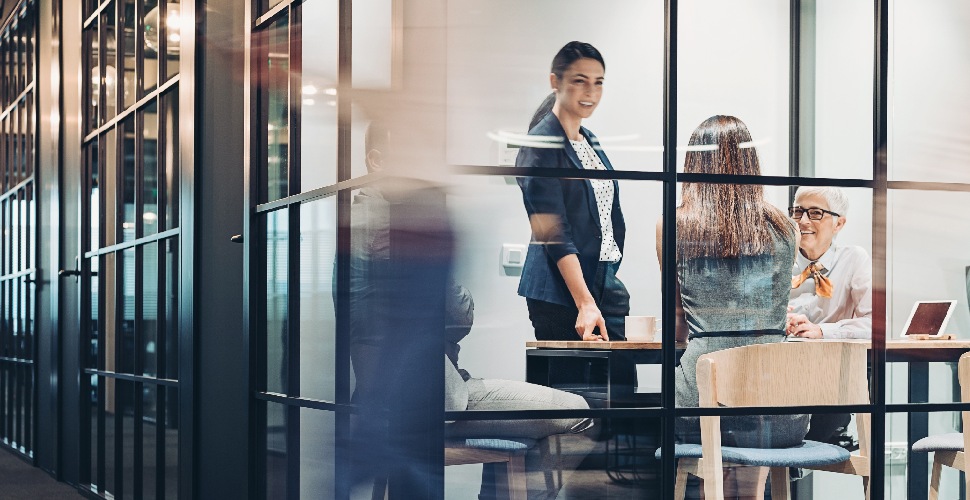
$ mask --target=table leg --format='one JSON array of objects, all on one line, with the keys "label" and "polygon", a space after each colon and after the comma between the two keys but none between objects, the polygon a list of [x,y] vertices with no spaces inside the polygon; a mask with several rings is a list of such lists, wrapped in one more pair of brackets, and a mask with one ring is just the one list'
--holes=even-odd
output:
[{"label": "table leg", "polygon": [[[907,461],[908,466],[907,483],[907,498],[911,500],[926,499],[928,494],[928,472],[927,455],[923,453],[913,453],[910,445],[908,452]],[[908,403],[923,403],[928,402],[928,379],[929,367],[928,362],[916,361],[908,363]],[[908,445],[928,435],[928,413],[910,413],[908,417]]]},{"label": "table leg", "polygon": [[531,383],[546,386],[550,386],[550,358],[545,356],[533,355],[527,352],[526,361],[526,376],[525,381]]}]

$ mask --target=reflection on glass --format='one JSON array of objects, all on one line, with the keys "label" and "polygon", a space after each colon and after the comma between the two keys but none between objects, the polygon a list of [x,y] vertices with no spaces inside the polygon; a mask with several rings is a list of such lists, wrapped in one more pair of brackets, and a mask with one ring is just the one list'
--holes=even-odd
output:
[{"label": "reflection on glass", "polygon": [[[537,498],[580,498],[584,499],[631,498],[652,499],[661,497],[660,462],[653,457],[661,442],[662,427],[659,418],[640,418],[634,419],[597,419],[595,424],[584,431],[555,433],[563,428],[557,420],[507,420],[494,423],[500,427],[515,428],[522,435],[531,435],[537,442],[526,454],[526,484],[531,494],[540,493]],[[459,467],[446,467],[444,471],[445,493],[443,498],[488,498],[491,491],[505,492],[509,486],[503,480],[505,464],[497,464],[496,475],[468,474]],[[588,457],[598,457],[599,466],[594,468],[578,467]],[[463,438],[468,434],[452,432],[446,425],[446,437]],[[608,432],[611,438],[597,439],[601,432]],[[699,498],[689,494],[685,498]]]},{"label": "reflection on glass", "polygon": [[102,235],[101,230],[101,214],[103,208],[101,204],[100,193],[100,173],[98,143],[98,139],[96,138],[85,147],[85,160],[87,164],[87,170],[88,174],[87,183],[87,189],[88,193],[86,202],[88,203],[89,217],[88,223],[90,234],[90,238],[87,250],[99,249]]},{"label": "reflection on glass", "polygon": [[131,453],[134,449],[135,428],[134,417],[134,402],[137,395],[135,389],[141,385],[123,380],[118,380],[118,411],[116,417],[122,419],[121,434],[115,438],[122,441],[121,446],[128,454],[123,458],[119,457],[124,462],[122,477],[121,494],[116,493],[115,498],[130,499],[136,498],[133,490],[135,469],[127,463],[131,458]]},{"label": "reflection on glass", "polygon": [[101,76],[99,64],[100,46],[98,32],[100,19],[96,19],[89,27],[84,30],[84,52],[87,56],[86,64],[87,70],[85,81],[85,98],[86,122],[85,130],[90,131],[98,127],[101,123],[101,117],[99,113],[101,97]]},{"label": "reflection on glass", "polygon": [[289,59],[288,34],[288,17],[282,17],[263,33],[267,40],[265,58],[260,65],[261,79],[266,94],[267,110],[264,133],[266,134],[267,168],[264,201],[271,201],[289,195],[288,181],[289,135],[288,105]]},{"label": "reflection on glass", "polygon": [[143,50],[144,58],[143,62],[144,68],[142,87],[143,91],[143,95],[154,89],[158,82],[159,66],[158,68],[159,58],[158,35],[159,30],[158,17],[159,8],[158,5],[158,0],[142,0],[142,12],[146,14],[143,21],[144,29],[143,40],[144,46]]},{"label": "reflection on glass", "polygon": [[168,500],[174,500],[178,498],[179,474],[178,475],[179,465],[178,453],[180,437],[179,433],[178,410],[178,389],[173,387],[162,388],[165,395],[164,414],[164,468],[159,470],[165,471],[164,488],[164,495],[159,496]]},{"label": "reflection on glass", "polygon": [[284,209],[267,214],[265,223],[266,233],[266,341],[267,373],[262,374],[265,378],[265,391],[284,393],[287,391],[288,363],[287,351],[288,347],[288,295],[289,243],[288,212]]},{"label": "reflection on glass", "polygon": [[104,220],[103,237],[104,245],[109,246],[118,242],[119,226],[121,222],[119,215],[120,208],[118,198],[118,194],[120,190],[120,183],[118,177],[119,168],[117,162],[118,151],[117,128],[113,126],[104,136],[104,162],[101,166],[101,170],[104,192],[102,196],[104,201],[100,213]]},{"label": "reflection on glass", "polygon": [[90,468],[86,471],[88,484],[93,486],[93,490],[103,493],[103,476],[98,473],[104,469],[100,467],[99,458],[104,456],[103,452],[103,414],[100,410],[103,393],[101,381],[103,377],[89,375],[89,400],[82,403],[89,404],[88,412],[89,425],[87,429],[89,433],[87,443],[90,460]]},{"label": "reflection on glass", "polygon": [[136,142],[135,125],[133,117],[129,116],[121,123],[122,145],[122,168],[121,172],[123,184],[121,192],[122,200],[122,241],[130,241],[139,236],[137,232],[135,203],[136,193]]},{"label": "reflection on glass", "polygon": [[121,460],[116,453],[116,439],[121,439],[117,434],[116,419],[121,417],[116,411],[117,406],[116,395],[117,380],[112,378],[104,377],[100,380],[105,383],[104,401],[105,405],[103,409],[103,425],[99,427],[99,433],[103,438],[99,446],[104,446],[99,450],[104,458],[103,484],[99,484],[106,493],[112,493],[116,491],[116,461]]},{"label": "reflection on glass", "polygon": [[118,372],[125,373],[133,373],[136,364],[135,355],[138,350],[135,344],[136,273],[135,248],[130,248],[121,252],[121,259],[119,263],[119,271],[122,276],[122,295],[121,299],[122,309],[120,337],[117,341],[120,354]]},{"label": "reflection on glass", "polygon": [[122,27],[123,35],[121,40],[122,48],[121,52],[123,59],[118,60],[124,69],[121,80],[116,84],[120,86],[118,92],[122,93],[123,109],[126,109],[136,101],[136,93],[133,88],[136,81],[136,49],[135,10],[136,0],[119,0],[121,4]]},{"label": "reflection on glass", "polygon": [[181,4],[177,1],[166,3],[165,22],[163,26],[163,31],[165,35],[165,78],[166,80],[179,73],[179,58],[181,43],[181,35],[184,27],[193,28],[193,23],[185,21],[181,13]]},{"label": "reflection on glass", "polygon": [[162,242],[161,247],[166,251],[162,263],[162,267],[164,278],[163,289],[164,297],[163,302],[164,314],[163,312],[164,322],[158,330],[163,337],[158,343],[165,348],[159,350],[159,358],[164,353],[164,359],[159,359],[160,377],[177,380],[179,376],[179,294],[179,255],[177,238],[168,238]]},{"label": "reflection on glass", "polygon": [[[146,500],[156,499],[157,483],[156,459],[158,446],[165,444],[158,442],[159,423],[158,414],[158,395],[160,387],[143,383],[141,392],[142,400],[142,412],[143,416],[142,425],[142,486],[141,499]],[[164,469],[161,473],[165,473]]]},{"label": "reflection on glass", "polygon": [[321,370],[320,367],[335,367],[335,318],[333,293],[334,279],[334,262],[336,246],[336,197],[330,197],[322,200],[300,205],[300,362],[301,396],[324,400],[334,400],[334,370]]},{"label": "reflection on glass", "polygon": [[142,290],[139,295],[142,302],[142,313],[140,328],[142,343],[140,351],[143,357],[142,374],[146,376],[157,376],[158,372],[157,362],[158,356],[157,334],[158,330],[158,298],[159,286],[158,271],[159,270],[157,244],[152,243],[142,246],[143,269],[142,276]]},{"label": "reflection on glass", "polygon": [[159,170],[157,175],[159,192],[158,191],[159,218],[158,227],[160,231],[178,227],[179,207],[179,187],[178,183],[180,162],[179,145],[178,92],[167,92],[161,96],[162,110],[162,117],[159,125],[163,132],[159,135],[160,143],[158,152],[159,156]]},{"label": "reflection on glass", "polygon": [[301,118],[300,126],[301,190],[305,191],[335,183],[337,179],[337,88],[338,4],[334,2],[307,2],[299,6],[304,25],[307,29],[302,30],[302,83],[300,108]]},{"label": "reflection on glass", "polygon": [[100,369],[102,365],[100,364],[101,336],[103,325],[100,319],[101,296],[99,283],[100,277],[98,272],[99,266],[99,262],[105,257],[94,257],[89,259],[90,271],[90,308],[89,339],[90,344],[84,364],[84,368]]},{"label": "reflection on glass", "polygon": [[140,206],[136,217],[141,217],[142,232],[141,236],[147,236],[158,232],[159,192],[158,149],[158,119],[156,102],[154,101],[145,107],[141,113],[142,133],[141,139],[142,143],[142,182]]},{"label": "reflection on glass", "polygon": [[314,439],[302,441],[299,452],[300,469],[300,498],[308,500],[320,498],[322,492],[335,491],[335,419],[334,412],[300,408],[300,436],[314,436]]},{"label": "reflection on glass", "polygon": [[266,488],[265,495],[266,499],[276,499],[285,497],[283,493],[287,491],[287,471],[289,459],[287,447],[287,421],[286,417],[287,409],[284,405],[273,403],[263,403],[263,410],[266,416],[265,459],[266,474],[265,483]]},{"label": "reflection on glass", "polygon": [[117,112],[118,106],[118,60],[114,0],[111,0],[101,12],[101,22],[103,30],[103,40],[105,63],[104,75],[105,111],[104,116],[107,121],[113,118]]},{"label": "reflection on glass", "polygon": [[[101,307],[99,313],[103,326],[101,330],[101,340],[102,358],[99,363],[101,370],[111,372],[116,371],[117,331],[117,306],[119,305],[116,260],[117,253],[104,254],[101,270],[98,277],[102,279],[100,283],[105,293],[100,297]],[[109,393],[109,397],[105,400],[106,404],[113,404],[113,387],[109,380],[106,389]]]}]

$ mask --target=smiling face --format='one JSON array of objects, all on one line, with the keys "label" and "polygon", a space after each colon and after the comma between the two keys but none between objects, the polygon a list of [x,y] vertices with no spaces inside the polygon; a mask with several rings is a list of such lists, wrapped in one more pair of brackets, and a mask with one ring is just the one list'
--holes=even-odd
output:
[{"label": "smiling face", "polygon": [[590,117],[601,99],[604,80],[604,67],[599,61],[589,58],[581,58],[572,63],[563,73],[562,78],[557,78],[554,74],[550,74],[550,82],[556,95],[556,102],[553,110],[561,121],[581,120]]},{"label": "smiling face", "polygon": [[[797,222],[801,233],[800,250],[803,255],[810,260],[817,260],[830,247],[834,237],[844,226],[846,219],[842,216],[837,217],[826,212],[821,220],[810,220],[806,211]],[[815,208],[830,210],[829,204],[823,197],[815,195],[804,195],[795,200],[795,206],[806,209]]]}]

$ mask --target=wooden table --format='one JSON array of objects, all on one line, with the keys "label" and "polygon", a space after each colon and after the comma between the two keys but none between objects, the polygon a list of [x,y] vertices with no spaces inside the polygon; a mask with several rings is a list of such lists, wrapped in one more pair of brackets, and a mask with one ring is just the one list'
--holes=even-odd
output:
[{"label": "wooden table", "polygon": [[[886,342],[885,358],[887,363],[908,363],[908,403],[929,403],[929,362],[957,362],[961,355],[970,351],[970,340],[955,339],[951,340],[890,340]],[[530,341],[526,343],[527,350],[527,382],[540,383],[547,378],[541,371],[549,366],[540,360],[560,356],[593,357],[606,358],[608,363],[614,353],[635,353],[634,358],[640,364],[661,364],[661,342],[550,341]],[[928,491],[928,465],[923,454],[914,454],[910,446],[907,459],[907,498],[912,499],[926,498]],[[907,440],[910,445],[916,441],[928,435],[928,413],[910,413],[908,417]],[[849,342],[871,344],[869,340],[833,340],[812,340],[812,342]],[[608,385],[605,394],[608,403],[613,395],[613,388]],[[677,343],[678,357],[687,343]]]}]

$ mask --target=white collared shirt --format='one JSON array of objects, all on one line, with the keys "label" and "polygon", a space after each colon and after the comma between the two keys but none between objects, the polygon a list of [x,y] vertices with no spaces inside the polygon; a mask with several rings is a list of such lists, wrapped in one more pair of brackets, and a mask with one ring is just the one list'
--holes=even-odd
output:
[{"label": "white collared shirt", "polygon": [[[614,201],[614,188],[613,181],[607,180],[591,179],[590,182],[594,191],[602,234],[601,247],[599,260],[606,262],[618,262],[622,256],[614,237],[612,221],[612,209]],[[571,145],[579,158],[584,169],[607,170],[585,137],[581,136],[580,140],[576,141],[570,140]]]},{"label": "white collared shirt", "polygon": [[[809,321],[820,326],[824,338],[871,338],[872,293],[871,258],[865,250],[857,246],[841,246],[833,242],[829,249],[816,261],[824,267],[823,274],[829,278],[833,287],[832,298],[826,298],[815,296],[815,282],[810,276],[797,288],[791,290],[789,305],[793,308],[791,312],[805,315]],[[793,276],[798,276],[812,262],[798,251],[793,270]]]}]

